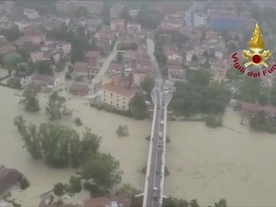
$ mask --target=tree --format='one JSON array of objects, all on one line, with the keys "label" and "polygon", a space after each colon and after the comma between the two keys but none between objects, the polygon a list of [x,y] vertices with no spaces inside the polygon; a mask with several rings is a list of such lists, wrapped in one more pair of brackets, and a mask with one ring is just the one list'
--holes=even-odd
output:
[{"label": "tree", "polygon": [[111,6],[110,2],[106,1],[103,3],[102,14],[102,18],[104,26],[105,25],[109,25],[110,23],[110,10]]},{"label": "tree", "polygon": [[69,184],[70,182],[70,187],[69,187],[71,191],[75,193],[79,193],[82,189],[81,179],[80,177],[72,176],[70,178]]},{"label": "tree", "polygon": [[75,10],[75,17],[78,18],[84,16],[84,17],[88,17],[89,13],[88,9],[85,7],[81,7],[83,6],[79,7]]},{"label": "tree", "polygon": [[129,14],[129,10],[128,7],[125,6],[122,10],[121,13],[121,15],[120,15],[123,20],[124,18],[125,22],[129,22],[127,21],[131,20],[131,18]]},{"label": "tree", "polygon": [[155,29],[159,24],[163,18],[163,15],[157,10],[152,9],[146,6],[143,6],[140,10],[138,14],[137,19],[141,24],[143,28],[151,29]]},{"label": "tree", "polygon": [[32,85],[28,85],[24,90],[22,95],[23,97],[23,99],[19,102],[22,104],[24,104],[25,108],[26,111],[31,112],[35,112],[39,110],[41,108],[39,108],[38,91],[38,87],[36,85],[30,84]]},{"label": "tree", "polygon": [[224,199],[220,199],[218,203],[215,203],[215,207],[227,207],[227,201]]},{"label": "tree", "polygon": [[42,60],[40,61],[39,61],[35,63],[35,67],[38,73],[41,74],[45,74],[52,75],[52,71],[51,62],[48,60]]},{"label": "tree", "polygon": [[102,142],[102,137],[99,136],[95,134],[91,133],[91,129],[86,128],[85,132],[83,133],[82,140],[80,148],[81,155],[80,156],[81,160],[85,161],[89,159],[97,154],[100,146],[101,140]]},{"label": "tree", "polygon": [[187,201],[183,199],[180,199],[169,197],[165,199],[163,199],[163,202],[162,207],[190,207],[189,205],[189,201],[188,203]]},{"label": "tree", "polygon": [[60,183],[58,183],[54,185],[53,191],[56,196],[61,196],[65,194],[65,189],[66,189],[64,184]]},{"label": "tree", "polygon": [[25,134],[26,132],[26,126],[25,121],[22,116],[17,116],[16,118],[15,116],[13,120],[14,124],[17,128],[20,133],[21,134]]},{"label": "tree", "polygon": [[117,58],[117,62],[120,63],[122,63],[123,59],[123,57],[122,52],[118,52]]},{"label": "tree", "polygon": [[16,69],[16,68],[18,64],[23,62],[22,56],[20,54],[13,52],[14,53],[9,53],[4,56],[3,61],[4,65],[9,71],[9,75],[11,75],[11,71],[12,69]]},{"label": "tree", "polygon": [[187,70],[186,74],[186,79],[189,80],[190,83],[197,85],[203,85],[207,86],[209,84],[211,76],[209,71],[205,70],[197,71]]},{"label": "tree", "polygon": [[131,100],[129,104],[129,106],[130,110],[136,119],[144,119],[146,117],[147,109],[147,104],[145,102],[144,96],[141,94],[136,94]]},{"label": "tree", "polygon": [[21,178],[19,182],[20,188],[21,189],[23,190],[28,188],[30,185],[30,183],[25,176]]},{"label": "tree", "polygon": [[149,97],[149,99],[151,99],[150,96],[151,98],[151,93],[154,88],[154,79],[152,77],[148,76],[146,76],[141,83],[140,86],[148,95]]},{"label": "tree", "polygon": [[230,68],[232,69],[228,69],[226,73],[226,77],[231,81],[240,79],[242,75],[242,73],[234,68]]},{"label": "tree", "polygon": [[128,126],[126,125],[119,125],[116,131],[117,135],[121,137],[128,136],[129,136]]},{"label": "tree", "polygon": [[123,184],[116,193],[116,194],[121,195],[122,195],[128,199],[130,200],[132,197],[141,193],[143,192],[139,190],[129,184]]},{"label": "tree", "polygon": [[109,154],[98,154],[98,155],[92,158],[86,163],[84,165],[81,173],[83,178],[87,180],[92,178],[94,182],[97,186],[101,186],[106,189],[110,189],[111,188],[115,185],[120,184],[122,177],[123,172],[119,169],[120,166],[119,161],[115,160],[116,159]]},{"label": "tree", "polygon": [[17,25],[13,25],[13,26],[7,29],[2,29],[0,32],[0,34],[4,36],[9,42],[12,42],[20,38],[21,34],[19,27]]},{"label": "tree", "polygon": [[198,61],[198,58],[196,54],[193,54],[191,60],[191,61],[196,62]]},{"label": "tree", "polygon": [[66,101],[66,100],[63,96],[59,96],[58,92],[56,91],[55,91],[49,96],[48,103],[46,109],[47,114],[50,115],[50,120],[56,120],[61,118],[61,111],[64,106],[64,104]]},{"label": "tree", "polygon": [[253,115],[249,121],[250,126],[253,130],[261,132],[269,130],[268,129],[269,124],[264,111],[261,111],[257,113],[258,114]]}]

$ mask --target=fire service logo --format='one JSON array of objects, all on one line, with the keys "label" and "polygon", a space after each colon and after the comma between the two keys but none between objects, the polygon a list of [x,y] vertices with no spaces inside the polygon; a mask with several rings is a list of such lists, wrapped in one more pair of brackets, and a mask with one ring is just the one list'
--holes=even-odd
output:
[{"label": "fire service logo", "polygon": [[242,73],[245,73],[247,67],[253,65],[257,67],[255,68],[260,68],[258,72],[251,71],[247,72],[247,75],[251,77],[261,77],[261,74],[266,77],[266,74],[271,74],[275,69],[276,71],[276,64],[275,64],[271,67],[268,69],[263,69],[262,71],[262,66],[267,67],[268,67],[268,64],[264,61],[267,60],[271,55],[271,54],[269,50],[264,50],[265,46],[260,28],[258,24],[258,22],[255,26],[251,40],[249,42],[249,49],[251,50],[243,50],[243,52],[242,57],[247,60],[249,61],[244,64],[244,65],[240,64],[239,59],[237,56],[237,52],[232,55],[233,63],[234,68],[238,70]]}]

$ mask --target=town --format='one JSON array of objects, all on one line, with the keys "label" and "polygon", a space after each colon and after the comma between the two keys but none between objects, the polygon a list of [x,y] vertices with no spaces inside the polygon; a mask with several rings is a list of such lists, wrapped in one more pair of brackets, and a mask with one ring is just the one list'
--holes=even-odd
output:
[{"label": "town", "polygon": [[[274,74],[276,29],[274,21],[276,2],[214,1],[144,2],[128,1],[122,2],[110,1],[61,1],[3,1],[0,5],[0,91],[3,103],[1,114],[3,125],[3,136],[0,140],[0,158],[0,206],[37,206],[41,207],[60,206],[107,207],[105,206],[138,207],[143,205],[144,184],[149,178],[145,176],[148,145],[146,140],[150,141],[150,122],[155,116],[158,97],[155,90],[163,90],[166,94],[173,93],[171,100],[164,99],[168,106],[165,117],[168,121],[168,132],[164,136],[167,141],[165,183],[162,207],[182,206],[195,207],[210,205],[225,207],[229,204],[234,205],[264,205],[263,200],[267,200],[266,205],[273,205],[273,196],[256,197],[253,203],[248,203],[249,198],[255,191],[238,200],[230,196],[233,192],[213,190],[205,195],[205,191],[210,184],[205,180],[205,184],[195,184],[195,179],[214,179],[221,173],[233,171],[237,165],[242,166],[239,159],[225,156],[225,160],[211,161],[213,154],[208,150],[202,154],[202,158],[194,158],[196,164],[192,164],[194,152],[179,157],[174,149],[185,153],[186,148],[177,148],[184,145],[184,137],[200,137],[186,143],[192,143],[197,147],[189,146],[199,151],[206,146],[196,146],[196,142],[204,144],[210,137],[210,149],[222,138],[255,136],[253,140],[262,139],[258,134],[268,137],[267,148],[276,144],[271,137],[276,133],[276,90]],[[247,49],[256,23],[260,25],[266,47],[273,54],[267,60],[268,68],[262,67],[262,72],[253,67],[252,71],[245,73],[243,57],[243,50]],[[47,177],[39,177],[35,170],[27,171],[28,166],[32,169],[41,168],[42,175],[52,177],[46,187],[38,186],[42,181],[47,182]],[[7,153],[11,157],[25,157],[24,166],[15,164],[7,158]],[[257,148],[259,144],[249,139],[249,146],[255,146],[262,159],[267,159],[264,152]],[[246,182],[249,178],[249,167],[241,170],[244,178],[236,178]],[[188,188],[182,178],[183,172],[191,180]],[[22,154],[17,155],[9,148],[15,142],[14,149]],[[206,172],[202,168],[198,170],[195,165],[205,166]],[[162,120],[161,126],[166,127],[167,120]],[[248,165],[255,169],[252,159]],[[203,124],[192,128],[192,124]],[[202,137],[203,141],[193,141]],[[194,185],[196,189],[188,193]],[[159,141],[158,150],[162,149]],[[248,189],[255,188],[248,184]]]}]

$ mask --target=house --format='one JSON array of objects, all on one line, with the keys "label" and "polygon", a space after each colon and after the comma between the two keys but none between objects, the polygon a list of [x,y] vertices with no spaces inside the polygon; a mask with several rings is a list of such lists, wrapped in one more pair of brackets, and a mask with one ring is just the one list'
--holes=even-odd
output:
[{"label": "house", "polygon": [[116,62],[112,61],[109,66],[108,69],[108,71],[110,71],[114,73],[121,74],[122,74],[124,69],[123,65]]},{"label": "house", "polygon": [[20,180],[23,175],[21,173],[14,169],[10,169],[3,166],[0,166],[0,195],[4,193],[8,190]]},{"label": "house", "polygon": [[136,86],[140,86],[141,82],[143,81],[147,74],[147,70],[143,69],[135,69],[132,71],[132,75],[133,85]]},{"label": "house", "polygon": [[96,30],[101,24],[101,20],[98,18],[89,18],[88,20],[87,18],[86,29],[87,31],[91,31],[92,32]]},{"label": "house", "polygon": [[45,57],[44,54],[44,52],[36,52],[34,53],[30,53],[32,63],[33,62],[34,63],[44,60],[50,60],[50,59]]},{"label": "house", "polygon": [[40,16],[36,10],[32,9],[24,9],[24,12],[23,12],[25,16],[27,16],[28,19],[36,19],[40,17]]},{"label": "house", "polygon": [[125,65],[129,65],[131,66],[135,65],[136,61],[136,55],[137,55],[136,51],[130,50],[128,50],[124,52],[123,57],[123,62]]},{"label": "house", "polygon": [[76,79],[76,77],[89,78],[91,74],[91,68],[90,68],[88,63],[86,62],[76,62],[74,65],[74,69],[73,74]]},{"label": "house", "polygon": [[30,39],[28,37],[24,36],[21,37],[13,42],[13,46],[14,45],[19,49],[28,44],[31,43]]},{"label": "house", "polygon": [[220,82],[222,81],[225,80],[227,71],[231,68],[231,67],[227,60],[220,59],[222,60],[216,60],[214,64],[211,67],[211,80],[209,81],[215,82],[213,81]]},{"label": "house", "polygon": [[112,19],[110,22],[110,29],[114,31],[123,31],[125,27],[125,20],[123,19]]},{"label": "house", "polygon": [[87,62],[88,63],[90,67],[97,69],[100,67],[99,64],[99,60],[101,56],[100,52],[98,51],[88,51],[85,55],[85,62]]},{"label": "house", "polygon": [[169,48],[165,48],[164,46],[164,53],[166,57],[167,55],[167,59],[170,60],[180,60],[183,58],[181,56],[177,54],[178,53],[174,51]]},{"label": "house", "polygon": [[103,197],[93,198],[86,200],[83,201],[84,205],[82,206],[87,207],[121,207],[130,207],[130,202],[126,199],[122,198],[118,196],[117,196],[113,198],[107,197]]},{"label": "house", "polygon": [[181,29],[179,28],[183,27],[183,21],[178,21],[168,20],[164,20],[160,22],[160,27],[163,28],[172,28],[174,30]]},{"label": "house", "polygon": [[133,34],[141,32],[141,28],[142,28],[140,23],[134,23],[128,22],[127,25],[127,32],[130,33],[135,33]]},{"label": "house", "polygon": [[276,107],[269,105],[262,106],[258,104],[246,102],[243,102],[242,105],[242,112],[249,115],[252,114],[259,113],[257,112],[263,111],[265,112],[267,116],[274,118],[276,117]]},{"label": "house", "polygon": [[52,89],[60,85],[60,83],[59,79],[49,75],[47,75],[35,73],[32,77],[32,83],[37,85],[41,87],[42,91],[44,89]]},{"label": "house", "polygon": [[17,48],[11,44],[9,44],[7,45],[1,46],[0,49],[0,56],[2,57],[6,55],[7,54],[14,52],[16,52]]},{"label": "house", "polygon": [[183,70],[168,70],[168,76],[169,80],[173,82],[178,81],[183,81],[184,79],[184,74],[185,74]]},{"label": "house", "polygon": [[101,99],[103,102],[111,105],[125,111],[129,109],[129,105],[130,101],[135,94],[135,93],[125,88],[111,84],[104,84],[102,88],[102,94]]},{"label": "house", "polygon": [[88,84],[80,83],[73,83],[70,88],[69,91],[71,94],[79,96],[83,96],[87,95],[90,89],[89,90],[89,86]]},{"label": "house", "polygon": [[97,47],[104,53],[108,53],[110,51],[111,47],[113,41],[115,36],[113,31],[105,28],[101,30],[96,36],[98,40],[97,41]]}]

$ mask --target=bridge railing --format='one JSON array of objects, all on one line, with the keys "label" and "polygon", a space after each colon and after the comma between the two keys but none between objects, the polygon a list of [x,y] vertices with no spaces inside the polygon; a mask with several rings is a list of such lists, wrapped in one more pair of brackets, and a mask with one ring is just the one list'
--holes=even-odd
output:
[{"label": "bridge railing", "polygon": [[163,116],[164,117],[163,124],[163,140],[164,146],[162,156],[162,168],[161,175],[160,192],[159,201],[159,205],[162,206],[164,194],[164,184],[165,172],[166,150],[167,132],[167,107],[172,97],[172,95],[171,94],[164,106],[164,110],[162,110]]},{"label": "bridge railing", "polygon": [[155,119],[156,117],[157,106],[155,102],[156,99],[155,99],[153,94],[151,94],[153,102],[154,102],[154,110],[152,122],[151,132],[149,149],[148,155],[146,175],[144,190],[143,203],[143,207],[147,207],[147,203],[148,187],[148,178],[150,173],[151,157],[153,145],[152,139],[154,136]]}]

